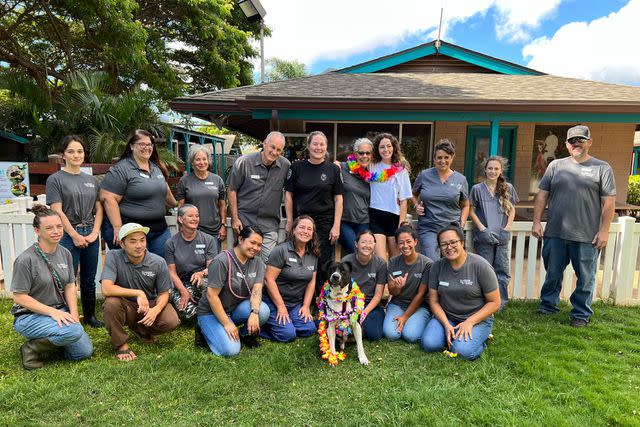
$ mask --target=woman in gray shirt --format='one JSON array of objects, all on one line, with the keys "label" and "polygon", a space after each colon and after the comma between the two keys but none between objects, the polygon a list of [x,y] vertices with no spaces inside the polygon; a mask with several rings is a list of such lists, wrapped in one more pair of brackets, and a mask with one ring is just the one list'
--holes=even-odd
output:
[{"label": "woman in gray shirt", "polygon": [[458,226],[449,226],[441,230],[437,236],[442,258],[433,263],[429,276],[429,287],[428,300],[433,317],[429,322],[423,332],[421,343],[423,350],[430,352],[439,351],[444,348],[464,359],[473,360],[479,357],[486,348],[486,342],[491,332],[493,324],[493,315],[500,307],[500,297],[496,275],[488,262],[478,255],[467,252],[464,247],[464,234]]},{"label": "woman in gray shirt", "polygon": [[205,147],[196,145],[190,148],[189,156],[192,172],[182,177],[178,183],[176,197],[179,206],[190,204],[197,207],[200,215],[200,221],[198,229],[214,237],[216,248],[216,255],[220,250],[220,242],[226,238],[226,208],[224,183],[221,177],[209,171],[209,167],[211,163],[211,155]]},{"label": "woman in gray shirt", "polygon": [[66,248],[71,253],[73,261],[73,270],[76,274],[80,266],[80,282],[83,322],[92,327],[101,327],[105,325],[95,317],[96,294],[95,287],[95,279],[100,246],[98,238],[103,218],[103,210],[102,205],[98,199],[99,183],[94,176],[82,172],[80,168],[85,159],[86,148],[81,138],[76,135],[67,135],[61,142],[60,151],[65,162],[65,167],[49,177],[46,182],[46,190],[47,202],[60,217],[65,231],[64,235],[60,241],[60,245]]}]

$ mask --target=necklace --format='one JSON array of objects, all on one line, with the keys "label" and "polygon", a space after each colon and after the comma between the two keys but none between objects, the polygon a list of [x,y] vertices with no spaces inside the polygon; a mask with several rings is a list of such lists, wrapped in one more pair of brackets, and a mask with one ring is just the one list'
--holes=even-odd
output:
[{"label": "necklace", "polygon": [[400,172],[404,169],[401,163],[397,163],[393,164],[388,168],[380,172],[372,173],[363,168],[356,160],[355,155],[349,155],[347,158],[347,165],[351,174],[355,175],[368,182],[385,182],[392,178],[396,173]]}]

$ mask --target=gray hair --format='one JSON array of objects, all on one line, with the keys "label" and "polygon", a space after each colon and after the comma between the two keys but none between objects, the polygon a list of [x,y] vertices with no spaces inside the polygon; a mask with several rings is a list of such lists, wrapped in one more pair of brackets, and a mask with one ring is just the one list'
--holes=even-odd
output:
[{"label": "gray hair", "polygon": [[[191,208],[196,209],[196,211],[199,211],[197,207],[195,205],[189,204],[185,204],[178,208],[177,213],[177,217],[180,218],[184,217]],[[182,227],[182,223],[179,221],[177,221],[178,228]]]},{"label": "gray hair", "polygon": [[284,141],[286,141],[284,134],[278,131],[271,131],[265,138],[263,142],[267,142],[271,139],[275,137],[283,138],[281,139]]},{"label": "gray hair", "polygon": [[360,147],[364,144],[369,144],[372,149],[373,149],[373,142],[369,139],[365,137],[361,138],[359,138],[354,141],[353,146],[353,150],[354,152],[358,151]]},{"label": "gray hair", "polygon": [[203,152],[206,154],[209,165],[213,164],[212,163],[212,157],[211,152],[204,146],[199,144],[195,144],[188,148],[190,149],[189,150],[188,161],[191,166],[193,167],[193,163],[197,154],[201,153],[199,152]]}]

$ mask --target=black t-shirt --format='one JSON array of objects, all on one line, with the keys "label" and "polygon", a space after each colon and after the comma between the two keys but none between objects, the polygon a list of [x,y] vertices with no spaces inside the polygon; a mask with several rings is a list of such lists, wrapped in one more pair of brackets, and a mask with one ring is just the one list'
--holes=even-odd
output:
[{"label": "black t-shirt", "polygon": [[285,182],[285,190],[292,193],[294,206],[294,213],[296,217],[305,214],[309,215],[313,218],[324,217],[333,218],[335,206],[334,201],[334,195],[343,195],[343,184],[338,166],[330,162],[326,161],[317,165],[311,163],[307,160],[301,160],[292,164]]}]

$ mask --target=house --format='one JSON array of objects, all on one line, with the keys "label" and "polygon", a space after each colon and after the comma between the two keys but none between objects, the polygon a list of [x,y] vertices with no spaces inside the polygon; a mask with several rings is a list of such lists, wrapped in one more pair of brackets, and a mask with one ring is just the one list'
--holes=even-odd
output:
[{"label": "house", "polygon": [[585,124],[591,128],[593,140],[592,154],[610,163],[614,169],[618,188],[617,202],[623,203],[626,199],[629,169],[632,160],[634,133],[640,120],[640,87],[627,86],[553,76],[442,41],[435,41],[336,71],[284,81],[266,83],[181,97],[169,104],[175,111],[200,117],[261,139],[271,130],[278,130],[289,136],[288,145],[300,144],[301,137],[315,130],[322,130],[329,138],[329,150],[334,158],[344,159],[354,139],[384,131],[398,135],[405,155],[410,162],[413,175],[431,164],[432,148],[439,139],[448,138],[455,143],[457,152],[453,168],[465,174],[471,184],[481,177],[480,162],[490,154],[499,154],[509,159],[511,166],[508,174],[523,201],[534,197],[539,179],[550,161],[567,155],[564,143],[567,128],[577,124]]}]

